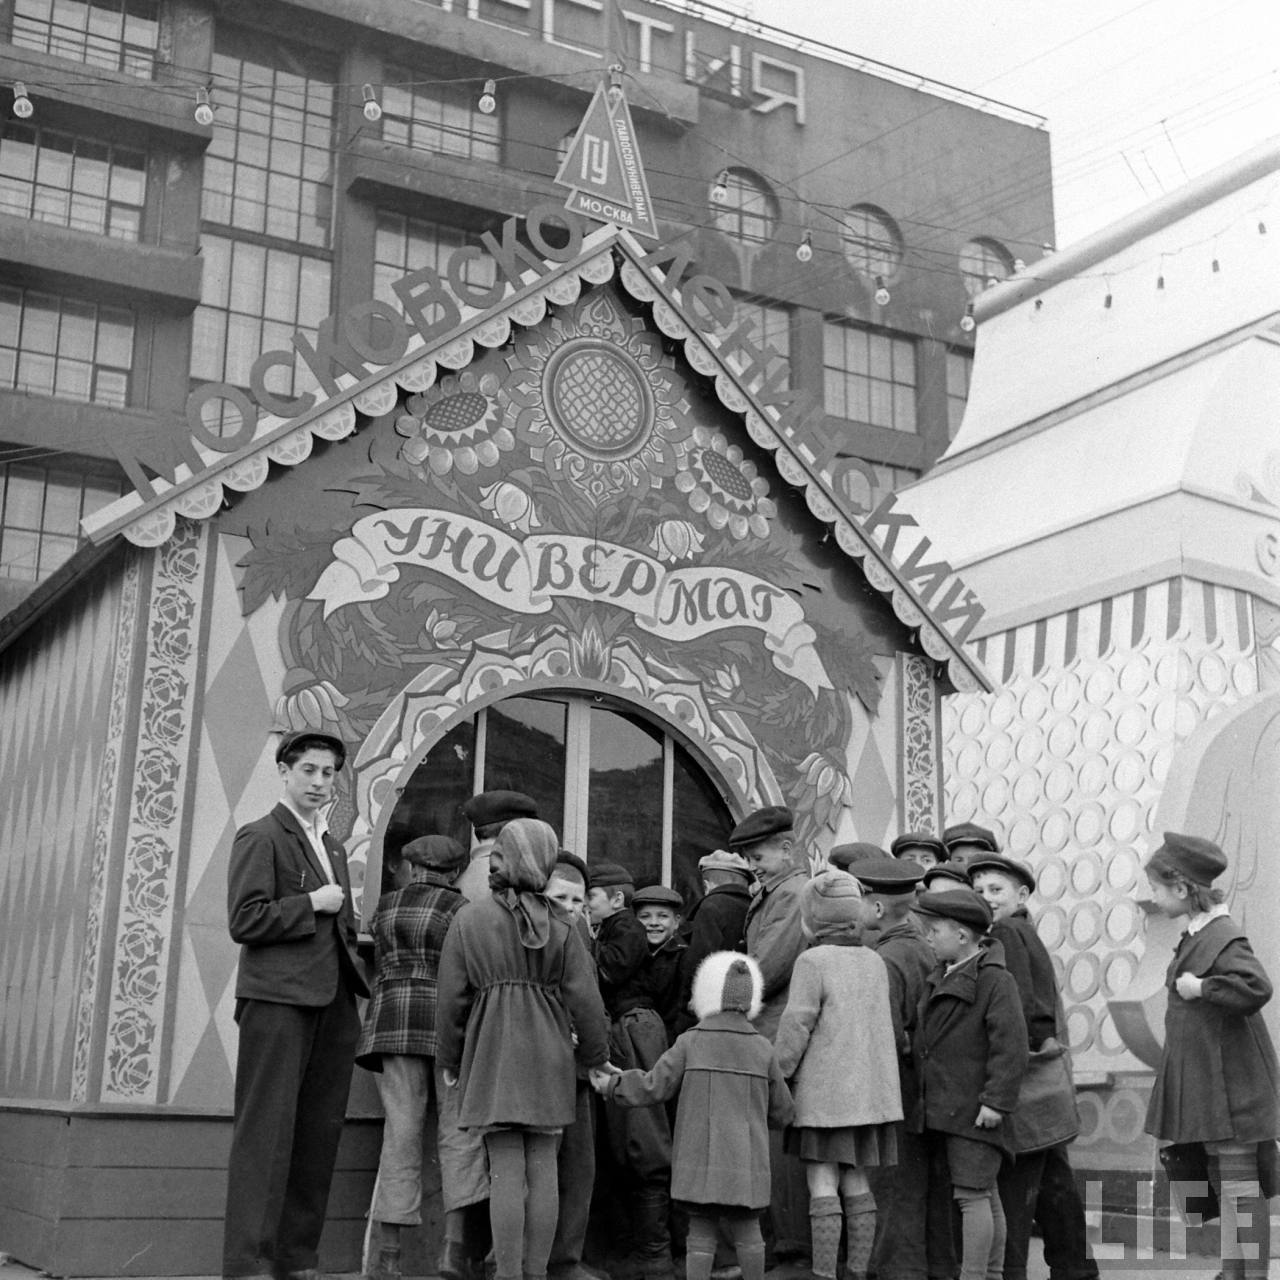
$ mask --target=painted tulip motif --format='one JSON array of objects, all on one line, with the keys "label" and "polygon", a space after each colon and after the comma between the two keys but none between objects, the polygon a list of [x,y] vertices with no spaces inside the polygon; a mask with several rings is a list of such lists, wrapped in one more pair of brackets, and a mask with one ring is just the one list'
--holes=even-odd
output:
[{"label": "painted tulip motif", "polygon": [[484,509],[508,526],[527,535],[541,524],[531,495],[517,484],[504,480],[481,489],[481,504]]},{"label": "painted tulip motif", "polygon": [[657,525],[649,541],[648,545],[658,558],[671,562],[690,559],[703,549],[704,537],[694,524],[686,520],[666,519]]},{"label": "painted tulip motif", "polygon": [[819,827],[835,830],[838,825],[842,812],[852,801],[852,783],[842,766],[830,757],[816,752],[808,755],[801,763],[799,770],[803,783],[797,802],[797,808],[807,808]]},{"label": "painted tulip motif", "polygon": [[458,633],[458,625],[456,621],[442,616],[437,608],[433,607],[424,621],[419,642],[424,649],[443,648],[448,647]]},{"label": "painted tulip motif", "polygon": [[350,699],[327,679],[293,689],[275,702],[275,716],[277,724],[293,731],[308,729],[324,729],[332,733],[337,724],[339,709],[346,706]]}]

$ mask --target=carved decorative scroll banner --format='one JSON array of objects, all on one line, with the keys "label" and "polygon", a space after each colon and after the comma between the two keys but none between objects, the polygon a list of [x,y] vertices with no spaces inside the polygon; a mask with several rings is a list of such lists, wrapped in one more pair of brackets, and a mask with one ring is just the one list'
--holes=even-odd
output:
[{"label": "carved decorative scroll banner", "polygon": [[730,627],[746,627],[761,632],[776,668],[816,691],[834,687],[813,644],[817,636],[792,596],[758,577],[736,570],[712,566],[672,569],[635,549],[579,536],[533,534],[521,540],[480,520],[454,513],[400,508],[364,517],[334,546],[335,559],[322,573],[309,598],[323,602],[326,617],[346,605],[383,598],[406,566],[433,571],[487,599],[499,596],[510,610],[526,614],[546,613],[556,597],[605,602],[630,611],[641,628],[667,639],[688,640]]}]

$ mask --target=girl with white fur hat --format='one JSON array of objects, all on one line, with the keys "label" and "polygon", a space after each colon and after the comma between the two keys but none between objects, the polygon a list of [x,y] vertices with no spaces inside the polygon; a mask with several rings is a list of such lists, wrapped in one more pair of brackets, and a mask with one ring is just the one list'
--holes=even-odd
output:
[{"label": "girl with white fur hat", "polygon": [[615,1074],[601,1091],[621,1106],[649,1106],[679,1096],[673,1142],[671,1197],[682,1204],[689,1216],[686,1255],[686,1280],[710,1280],[719,1222],[734,1245],[744,1280],[764,1280],[764,1247],[758,1215],[771,1203],[768,1127],[783,1127],[792,1117],[792,1098],[775,1059],[773,1046],[751,1026],[762,1005],[763,981],[757,962],[745,955],[723,951],[709,954],[699,967],[693,981],[691,1005],[700,1022],[678,1038],[650,1071],[632,1070]]}]

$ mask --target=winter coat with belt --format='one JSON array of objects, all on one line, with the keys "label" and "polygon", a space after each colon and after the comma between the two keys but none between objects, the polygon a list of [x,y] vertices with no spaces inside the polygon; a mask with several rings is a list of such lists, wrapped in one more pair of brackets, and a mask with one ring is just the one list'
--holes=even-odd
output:
[{"label": "winter coat with belt", "polygon": [[447,935],[441,956],[437,1018],[437,1063],[459,1076],[459,1127],[466,1128],[501,1126],[560,1128],[572,1123],[576,1115],[574,1049],[569,1022],[579,1038],[578,1055],[586,1066],[602,1066],[607,1059],[605,1018],[591,959],[576,929],[561,912],[552,912],[548,942],[538,950],[527,949],[520,940],[515,916],[493,896],[462,908]]},{"label": "winter coat with belt", "polygon": [[927,980],[918,1013],[914,1048],[919,1079],[917,1100],[909,1123],[915,1132],[929,1130],[961,1136],[1009,1150],[1008,1125],[1003,1123],[993,1128],[977,1128],[974,1123],[980,1107],[985,1105],[1007,1116],[1015,1108],[1028,1056],[1027,1033],[1017,986],[1005,967],[998,950],[987,949],[954,967],[939,965]]}]

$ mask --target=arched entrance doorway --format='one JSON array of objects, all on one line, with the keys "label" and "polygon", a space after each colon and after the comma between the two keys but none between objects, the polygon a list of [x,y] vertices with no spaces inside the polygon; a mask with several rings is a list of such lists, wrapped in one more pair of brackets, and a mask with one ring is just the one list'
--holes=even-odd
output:
[{"label": "arched entrance doorway", "polygon": [[628,703],[600,694],[553,690],[510,697],[482,709],[451,727],[428,751],[402,787],[383,836],[383,865],[393,861],[404,842],[426,833],[448,834],[468,845],[471,833],[461,806],[476,791],[499,788],[520,790],[535,798],[541,816],[559,831],[563,846],[589,861],[614,861],[628,867],[639,886],[660,882],[674,886],[690,902],[700,894],[697,859],[725,842],[733,817],[715,785],[687,746],[662,723]]}]

